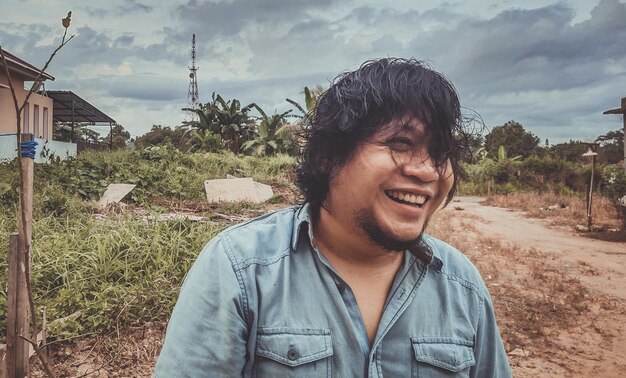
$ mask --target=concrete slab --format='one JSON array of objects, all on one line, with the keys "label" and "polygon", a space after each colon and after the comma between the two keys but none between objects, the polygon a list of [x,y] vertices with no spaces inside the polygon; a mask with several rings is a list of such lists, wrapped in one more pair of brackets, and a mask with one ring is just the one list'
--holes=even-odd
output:
[{"label": "concrete slab", "polygon": [[113,203],[118,203],[128,194],[134,189],[136,185],[132,184],[109,184],[106,191],[101,198],[98,203],[98,208],[105,208],[108,204]]},{"label": "concrete slab", "polygon": [[261,203],[267,200],[273,196],[273,192],[270,186],[256,182],[251,178],[233,178],[209,180],[205,181],[205,189],[208,202],[234,202],[247,201],[255,203]]}]

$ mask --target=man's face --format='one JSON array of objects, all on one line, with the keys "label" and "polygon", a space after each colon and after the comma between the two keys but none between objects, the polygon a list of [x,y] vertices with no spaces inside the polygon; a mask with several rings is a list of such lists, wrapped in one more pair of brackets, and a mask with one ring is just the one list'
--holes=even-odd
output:
[{"label": "man's face", "polygon": [[358,237],[366,237],[374,243],[388,250],[404,250],[411,246],[422,234],[430,217],[445,199],[453,184],[453,174],[449,163],[438,170],[428,153],[429,142],[425,127],[420,121],[414,118],[397,119],[382,126],[379,132],[357,147],[349,161],[339,171],[332,175],[328,196],[324,207],[342,224],[349,229],[353,229]]}]

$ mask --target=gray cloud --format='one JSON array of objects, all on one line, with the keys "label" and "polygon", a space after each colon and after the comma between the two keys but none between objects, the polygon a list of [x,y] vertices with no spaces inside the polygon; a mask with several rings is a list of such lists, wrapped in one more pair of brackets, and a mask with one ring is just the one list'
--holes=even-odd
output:
[{"label": "gray cloud", "polygon": [[616,0],[601,0],[591,13],[591,17],[583,22],[573,23],[575,12],[563,3],[532,10],[516,9],[506,10],[489,19],[466,18],[449,27],[432,29],[415,36],[409,47],[409,54],[432,61],[436,68],[446,73],[460,91],[465,104],[481,113],[491,127],[515,118],[541,137],[563,138],[584,120],[599,127],[598,133],[610,126],[610,120],[602,117],[601,112],[621,95],[626,83],[626,72],[607,69],[611,62],[626,64],[626,50],[623,45],[626,38],[626,5]]},{"label": "gray cloud", "polygon": [[166,80],[150,77],[141,78],[137,77],[130,80],[123,78],[113,81],[108,86],[107,95],[116,98],[126,98],[140,100],[162,102],[185,101],[187,93],[182,84],[182,80]]},{"label": "gray cloud", "polygon": [[95,8],[90,6],[86,6],[82,9],[87,13],[88,16],[96,18],[104,18],[110,16],[119,16],[126,15],[130,13],[148,13],[153,11],[154,7],[150,5],[145,4],[136,0],[125,0],[123,4],[117,7],[111,9]]},{"label": "gray cloud", "polygon": [[[59,29],[47,25],[39,24],[30,25],[13,23],[0,23],[0,42],[5,50],[18,54],[21,58],[25,59],[36,66],[43,65],[49,54],[42,54],[37,52],[37,43],[45,36],[51,35]],[[62,34],[59,34],[59,42]]]},{"label": "gray cloud", "polygon": [[531,88],[538,90],[566,89],[585,86],[598,81],[610,79],[603,68],[607,58],[620,59],[626,58],[626,51],[623,42],[626,38],[626,5],[614,0],[602,0],[593,11],[590,19],[575,25],[570,24],[574,16],[572,9],[560,4],[533,10],[506,10],[490,20],[469,20],[452,30],[429,32],[425,38],[416,38],[413,44],[415,50],[425,51],[438,60],[452,76],[457,77],[464,86],[474,89],[474,94],[499,92],[522,91]]},{"label": "gray cloud", "polygon": [[232,35],[237,33],[246,25],[251,22],[260,22],[265,23],[282,22],[306,16],[309,10],[326,7],[341,0],[321,0],[317,1],[299,0],[276,0],[254,1],[237,0],[227,1],[206,1],[190,0],[185,4],[177,7],[175,14],[178,18],[191,22],[195,26],[202,26],[203,30],[211,35]]},{"label": "gray cloud", "polygon": [[[519,121],[541,138],[564,138],[587,127],[598,135],[622,124],[600,112],[618,104],[626,86],[626,48],[626,4],[617,0],[600,0],[587,19],[580,22],[580,14],[563,2],[536,9],[511,8],[517,3],[499,3],[488,18],[462,13],[462,8],[449,2],[430,9],[393,8],[382,3],[372,6],[360,6],[358,1],[330,0],[315,2],[301,0],[227,1],[190,0],[169,9],[144,0],[127,0],[105,9],[82,7],[82,12],[101,21],[115,18],[118,23],[129,22],[123,33],[115,23],[101,27],[95,22],[75,29],[77,37],[58,54],[49,70],[58,80],[50,85],[102,97],[102,103],[116,103],[109,109],[124,109],[124,103],[145,103],[142,108],[164,107],[168,104],[186,102],[187,74],[191,34],[196,33],[201,99],[208,100],[212,91],[246,102],[256,102],[269,112],[286,109],[285,97],[298,99],[303,86],[326,85],[338,72],[354,68],[367,59],[389,56],[414,57],[432,62],[434,68],[445,73],[459,90],[464,105],[480,112],[490,127],[513,119]],[[57,34],[56,45],[62,34],[61,26],[0,22],[0,40],[4,47],[36,65],[44,62],[52,47],[41,42],[43,37]],[[90,68],[116,69],[128,61],[133,73],[127,76],[94,72],[86,77],[76,77]],[[148,23],[165,25],[148,37],[139,30]]]},{"label": "gray cloud", "polygon": [[124,6],[120,7],[121,11],[125,13],[132,12],[149,12],[153,11],[154,7],[149,5],[144,4],[136,0],[125,0]]},{"label": "gray cloud", "polygon": [[134,36],[129,34],[125,34],[113,40],[112,46],[115,48],[124,48],[132,46],[134,41]]},{"label": "gray cloud", "polygon": [[95,18],[104,18],[106,17],[111,13],[105,9],[101,8],[94,8],[89,6],[85,6],[84,10],[88,16]]}]

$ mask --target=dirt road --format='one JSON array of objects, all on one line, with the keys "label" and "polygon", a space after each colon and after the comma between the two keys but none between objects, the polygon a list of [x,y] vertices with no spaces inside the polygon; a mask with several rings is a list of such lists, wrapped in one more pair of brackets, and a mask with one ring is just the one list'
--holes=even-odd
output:
[{"label": "dirt road", "polygon": [[549,221],[545,219],[536,219],[528,218],[521,212],[516,212],[506,209],[480,205],[481,197],[459,197],[457,202],[450,204],[449,209],[454,211],[454,207],[462,207],[466,213],[478,216],[481,231],[492,237],[497,237],[502,241],[516,244],[524,248],[533,248],[556,256],[563,261],[563,266],[568,270],[576,271],[568,268],[574,265],[588,264],[592,269],[596,269],[603,274],[582,276],[578,278],[592,289],[626,300],[626,243],[612,243],[583,237],[572,230],[548,227]]},{"label": "dirt road", "polygon": [[527,218],[523,213],[479,204],[482,199],[475,197],[460,197],[436,216],[433,222],[434,234],[462,249],[479,268],[493,296],[501,330],[516,377],[551,377],[574,376],[626,377],[626,243],[612,243],[585,238],[570,230],[550,227],[547,220]]}]

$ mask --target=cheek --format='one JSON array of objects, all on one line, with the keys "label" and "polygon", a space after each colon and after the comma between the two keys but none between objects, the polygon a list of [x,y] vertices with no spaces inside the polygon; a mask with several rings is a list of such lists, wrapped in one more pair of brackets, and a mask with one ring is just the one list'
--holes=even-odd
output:
[{"label": "cheek", "polygon": [[447,167],[442,173],[441,177],[439,181],[439,188],[436,199],[437,206],[444,202],[454,183],[454,175],[451,168],[451,165],[448,163]]},{"label": "cheek", "polygon": [[454,182],[455,177],[451,169],[449,169],[449,174],[447,171],[442,180],[441,188],[442,186],[442,191],[446,191],[445,192],[446,197],[448,193],[452,189]]}]

